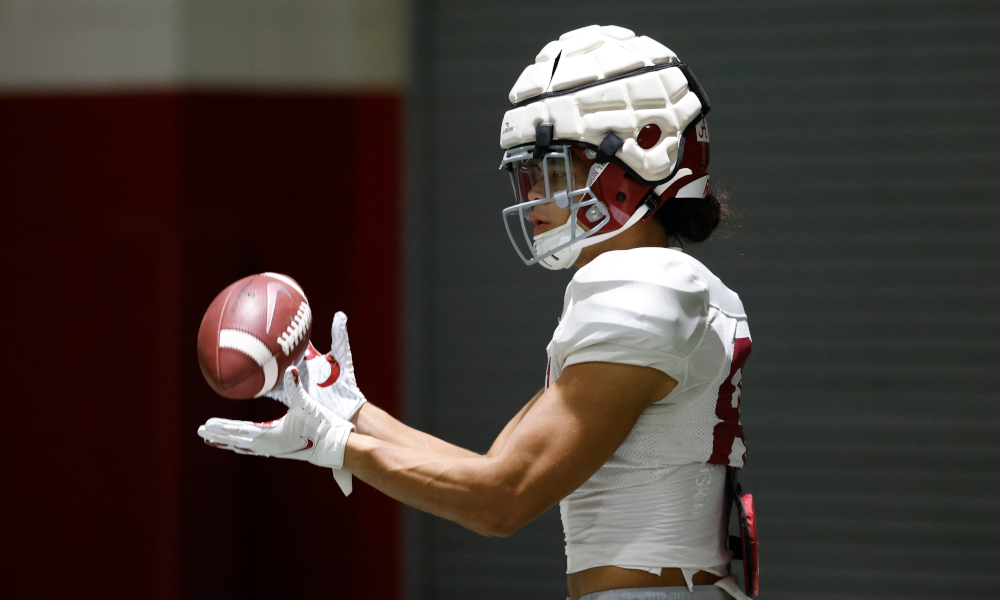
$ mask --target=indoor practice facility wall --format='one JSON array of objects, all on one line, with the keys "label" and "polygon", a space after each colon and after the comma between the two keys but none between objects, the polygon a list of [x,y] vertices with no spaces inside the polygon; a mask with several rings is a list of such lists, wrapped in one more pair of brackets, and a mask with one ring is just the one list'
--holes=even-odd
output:
[{"label": "indoor practice facility wall", "polygon": [[8,377],[8,444],[26,456],[5,462],[4,594],[10,597],[197,598],[398,597],[400,582],[400,525],[398,505],[362,483],[345,499],[328,471],[302,463],[239,456],[205,447],[194,431],[211,416],[261,420],[279,417],[285,408],[267,398],[238,404],[214,395],[200,376],[194,342],[202,314],[217,292],[241,276],[268,270],[288,273],[305,287],[315,315],[313,341],[322,351],[330,347],[329,326],[336,309],[347,312],[358,379],[369,399],[394,414],[400,410],[397,370],[400,338],[399,192],[402,101],[398,95],[149,92],[138,94],[22,94],[0,97],[0,198],[4,212],[3,271],[10,288],[3,303],[10,340],[3,357]]},{"label": "indoor practice facility wall", "polygon": [[[1000,211],[996,202],[1000,145],[1000,4],[986,1],[892,0],[709,2],[636,0],[624,3],[416,0],[413,10],[413,83],[407,103],[411,138],[408,225],[407,414],[410,421],[446,439],[482,452],[544,381],[546,346],[557,322],[569,273],[524,267],[506,237],[500,211],[513,202],[509,179],[501,170],[500,130],[510,88],[546,43],[569,30],[593,24],[623,26],[664,43],[690,65],[711,98],[712,183],[730,192],[740,218],[706,244],[687,248],[742,296],[755,344],[741,384],[748,464],[741,477],[758,504],[762,599],[986,598],[999,588],[1000,485],[996,375],[1000,344],[996,307],[1000,302]],[[565,559],[558,510],[553,509],[505,540],[485,539],[444,520],[409,512],[407,594],[412,599],[548,599],[565,597]]]}]

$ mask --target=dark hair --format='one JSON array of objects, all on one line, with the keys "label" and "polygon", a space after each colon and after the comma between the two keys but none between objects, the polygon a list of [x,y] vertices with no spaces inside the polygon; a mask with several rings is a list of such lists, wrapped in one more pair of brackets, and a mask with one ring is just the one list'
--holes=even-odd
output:
[{"label": "dark hair", "polygon": [[731,215],[728,192],[713,189],[703,198],[672,198],[666,201],[654,215],[663,227],[668,237],[677,238],[682,242],[697,243],[706,240],[720,224]]}]

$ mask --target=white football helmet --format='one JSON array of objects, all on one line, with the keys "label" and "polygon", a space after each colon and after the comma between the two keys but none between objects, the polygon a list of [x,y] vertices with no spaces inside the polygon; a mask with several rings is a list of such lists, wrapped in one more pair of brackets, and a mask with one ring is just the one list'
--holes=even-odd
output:
[{"label": "white football helmet", "polygon": [[[502,211],[508,234],[521,259],[528,265],[539,263],[550,269],[566,268],[574,264],[582,248],[616,236],[641,219],[649,219],[662,203],[674,197],[705,197],[708,187],[709,140],[705,115],[710,111],[709,99],[689,69],[669,49],[651,39],[620,27],[594,25],[563,34],[559,40],[548,43],[521,75],[508,95],[513,107],[504,115],[500,141],[505,153],[500,167],[510,172],[516,203]],[[528,231],[529,215],[535,206],[549,202],[571,210],[567,223],[534,237]],[[553,189],[551,169],[557,165],[566,173],[566,189]],[[583,161],[588,167],[587,181],[573,181],[572,162]],[[530,201],[527,194],[537,184],[545,197]]]}]

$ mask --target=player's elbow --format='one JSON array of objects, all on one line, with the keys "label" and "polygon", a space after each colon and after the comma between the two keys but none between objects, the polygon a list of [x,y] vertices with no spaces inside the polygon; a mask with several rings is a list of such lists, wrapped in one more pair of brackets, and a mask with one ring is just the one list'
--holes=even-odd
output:
[{"label": "player's elbow", "polygon": [[488,503],[477,516],[475,527],[469,527],[475,532],[488,537],[508,537],[532,521],[536,515],[526,507],[523,501],[512,494],[497,494],[495,499]]},{"label": "player's elbow", "polygon": [[493,526],[491,532],[491,537],[508,537],[525,526],[530,520],[508,515],[498,520]]},{"label": "player's elbow", "polygon": [[508,537],[525,525],[526,523],[501,512],[497,514],[484,515],[479,518],[468,528],[481,535],[487,537]]},{"label": "player's elbow", "polygon": [[507,537],[514,532],[500,524],[486,519],[481,519],[466,525],[468,529],[484,537]]}]

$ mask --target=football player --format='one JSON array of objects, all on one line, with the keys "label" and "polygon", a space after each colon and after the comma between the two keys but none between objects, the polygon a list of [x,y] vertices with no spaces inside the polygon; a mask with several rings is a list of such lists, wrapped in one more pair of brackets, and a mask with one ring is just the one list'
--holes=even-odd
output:
[{"label": "football player", "polygon": [[276,396],[290,406],[286,416],[267,425],[213,418],[198,430],[207,443],[242,453],[303,460],[331,468],[348,494],[352,474],[397,500],[488,536],[509,536],[558,502],[565,532],[568,588],[571,598],[630,600],[665,591],[696,598],[746,598],[729,571],[727,469],[743,467],[746,448],[740,419],[741,382],[751,343],[747,317],[739,297],[679,245],[707,240],[727,210],[709,184],[708,98],[688,67],[662,44],[623,28],[593,26],[569,32],[544,47],[515,83],[501,127],[502,166],[510,176],[515,202],[503,212],[511,242],[526,265],[577,269],[565,293],[562,316],[547,349],[544,386],[506,425],[483,456],[408,427],[366,401],[355,380],[344,315],[338,312],[333,325],[333,350],[326,356],[311,350],[299,367],[290,367]]}]

